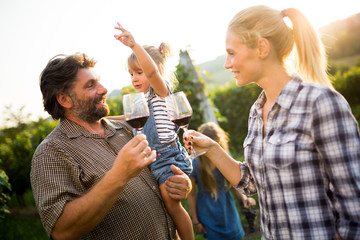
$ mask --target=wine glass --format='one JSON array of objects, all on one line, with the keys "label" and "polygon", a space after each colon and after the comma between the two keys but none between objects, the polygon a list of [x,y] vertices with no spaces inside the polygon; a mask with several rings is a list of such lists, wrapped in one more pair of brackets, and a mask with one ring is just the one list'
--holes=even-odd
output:
[{"label": "wine glass", "polygon": [[140,92],[141,93],[134,93],[123,95],[123,108],[125,120],[127,123],[135,129],[137,134],[140,134],[142,129],[146,123],[147,120],[149,116],[149,110],[146,98],[145,97],[144,93]]},{"label": "wine glass", "polygon": [[[188,126],[193,113],[192,107],[191,106],[184,92],[183,93],[182,91],[171,94],[165,98],[168,115],[170,120],[172,121],[182,129],[184,130],[185,134],[187,134]],[[205,153],[206,152],[202,152],[200,153],[196,152],[194,148],[193,147],[190,155],[191,159],[195,158]]]}]

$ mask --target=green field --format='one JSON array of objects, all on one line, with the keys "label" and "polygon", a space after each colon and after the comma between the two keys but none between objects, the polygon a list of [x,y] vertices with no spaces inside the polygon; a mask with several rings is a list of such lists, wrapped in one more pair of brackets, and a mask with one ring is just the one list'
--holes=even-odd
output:
[{"label": "green field", "polygon": [[[7,215],[5,219],[0,221],[0,240],[38,240],[49,239],[43,227],[38,214],[34,205],[33,197],[31,191],[30,191],[25,194],[25,201],[28,206],[24,207],[25,208],[13,207],[11,209],[11,214]],[[241,213],[241,206],[236,202],[239,211],[242,224],[246,234],[243,240],[256,240],[260,239],[259,222],[259,210],[257,213],[256,223],[255,221],[256,232],[249,234],[248,233],[247,223],[245,217]],[[201,234],[195,234],[195,239],[200,240],[204,239]],[[188,205],[186,199],[183,203],[183,206],[188,210]],[[14,198],[11,205],[16,205]]]}]

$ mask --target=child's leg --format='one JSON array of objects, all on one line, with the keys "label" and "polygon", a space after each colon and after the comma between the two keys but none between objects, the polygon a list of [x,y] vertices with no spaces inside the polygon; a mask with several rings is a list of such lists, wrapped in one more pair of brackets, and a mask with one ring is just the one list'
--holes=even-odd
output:
[{"label": "child's leg", "polygon": [[168,212],[172,218],[177,229],[179,236],[181,240],[193,240],[194,238],[192,223],[189,215],[186,210],[182,207],[181,202],[173,199],[169,197],[168,193],[165,188],[165,184],[161,184],[159,188],[164,202]]}]

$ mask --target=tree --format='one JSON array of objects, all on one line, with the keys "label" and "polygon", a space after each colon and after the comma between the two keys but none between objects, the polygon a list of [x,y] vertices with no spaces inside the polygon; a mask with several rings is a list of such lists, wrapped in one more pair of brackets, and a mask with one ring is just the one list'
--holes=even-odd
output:
[{"label": "tree", "polygon": [[356,119],[357,119],[358,123],[360,123],[360,90],[359,86],[360,82],[360,67],[353,67],[348,70],[349,71],[344,72],[338,71],[332,78],[335,89],[341,93],[345,98],[349,104]]},{"label": "tree", "polygon": [[[6,213],[7,214],[10,213],[7,203],[10,199],[10,197],[9,193],[6,192],[6,188],[9,191],[11,191],[11,186],[8,181],[8,177],[5,172],[1,168],[0,170],[0,220],[4,218]],[[0,158],[0,162],[1,164],[1,160]]]},{"label": "tree", "polygon": [[225,131],[229,133],[230,143],[229,141],[230,149],[234,156],[243,153],[243,142],[247,134],[249,112],[252,105],[254,103],[261,91],[261,88],[254,84],[252,84],[240,87],[236,86],[235,82],[232,83],[224,87],[217,87],[214,91],[210,96],[215,105],[219,110],[224,120],[219,124]]},{"label": "tree", "polygon": [[[26,191],[31,188],[29,175],[30,177],[31,162],[33,154],[36,148],[40,143],[56,126],[59,122],[41,118],[37,121],[28,123],[24,123],[16,127],[11,127],[12,131],[7,131],[7,129],[2,130],[2,135],[4,135],[1,140],[0,153],[0,158],[2,161],[0,164],[0,168],[4,170],[9,177],[9,181],[12,187],[13,193],[16,194],[18,202],[23,207],[25,203],[23,196]],[[15,136],[12,135],[16,132]]]},{"label": "tree", "polygon": [[211,103],[209,102],[205,93],[205,83],[196,70],[187,51],[180,51],[180,61],[176,68],[175,74],[177,79],[179,83],[173,92],[183,91],[187,97],[191,105],[193,110],[193,114],[188,128],[197,129],[203,122],[208,121],[216,121],[216,118],[211,116]]}]

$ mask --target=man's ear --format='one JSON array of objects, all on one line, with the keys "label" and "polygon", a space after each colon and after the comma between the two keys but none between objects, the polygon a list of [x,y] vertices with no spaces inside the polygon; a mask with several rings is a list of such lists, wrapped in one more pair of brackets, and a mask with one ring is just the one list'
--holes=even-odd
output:
[{"label": "man's ear", "polygon": [[258,52],[259,56],[261,59],[265,59],[269,55],[271,46],[270,47],[270,42],[265,38],[260,38],[258,41]]},{"label": "man's ear", "polygon": [[56,97],[57,100],[60,105],[65,108],[71,108],[73,104],[71,99],[69,95],[63,92],[61,92],[57,94]]}]

